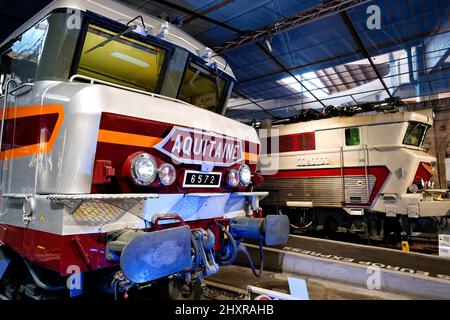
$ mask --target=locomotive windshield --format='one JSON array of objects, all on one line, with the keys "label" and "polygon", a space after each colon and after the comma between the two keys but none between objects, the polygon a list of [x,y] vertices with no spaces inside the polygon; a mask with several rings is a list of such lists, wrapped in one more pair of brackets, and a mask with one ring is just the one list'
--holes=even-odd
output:
[{"label": "locomotive windshield", "polygon": [[403,142],[403,144],[408,145],[419,147],[421,146],[428,128],[429,127],[424,124],[415,122],[411,122],[408,126]]},{"label": "locomotive windshield", "polygon": [[125,86],[145,91],[155,92],[161,75],[162,66],[166,55],[166,50],[146,43],[122,36],[115,39],[100,47],[96,46],[117,34],[94,25],[90,25],[85,39],[77,72],[79,74]]},{"label": "locomotive windshield", "polygon": [[[224,105],[231,88],[227,87],[228,81],[223,77],[214,68],[207,65],[193,62],[191,58],[186,59],[183,66],[172,66],[170,62],[165,62],[170,55],[168,48],[162,46],[144,37],[130,35],[131,31],[123,34],[89,23],[82,47],[76,74],[85,76],[144,91],[158,93],[179,99],[201,108],[220,113]],[[164,78],[171,78],[171,87],[175,86],[175,91],[168,91],[163,88],[165,82]],[[174,76],[179,82],[173,81]],[[180,72],[181,67],[184,72]]]},{"label": "locomotive windshield", "polygon": [[225,80],[216,75],[216,76],[206,70],[200,66],[191,62],[188,66],[186,70],[178,96],[179,99],[205,109],[212,111],[219,112],[221,98],[224,94]]}]

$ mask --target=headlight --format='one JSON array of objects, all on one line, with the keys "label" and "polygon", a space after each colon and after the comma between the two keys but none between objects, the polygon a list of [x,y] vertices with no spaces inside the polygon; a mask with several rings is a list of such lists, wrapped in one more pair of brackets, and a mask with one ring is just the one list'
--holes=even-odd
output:
[{"label": "headlight", "polygon": [[239,171],[240,182],[245,186],[248,186],[251,182],[251,171],[248,165],[242,165]]},{"label": "headlight", "polygon": [[162,184],[166,186],[172,185],[176,179],[176,170],[173,165],[166,163],[165,163],[160,166],[159,171],[159,178]]},{"label": "headlight", "polygon": [[155,159],[150,155],[146,153],[140,153],[133,158],[131,165],[131,175],[133,180],[136,184],[146,186],[150,184],[155,181],[157,173],[157,165]]},{"label": "headlight", "polygon": [[237,187],[240,181],[239,173],[238,171],[233,169],[234,170],[230,170],[227,177],[227,185],[230,187]]}]

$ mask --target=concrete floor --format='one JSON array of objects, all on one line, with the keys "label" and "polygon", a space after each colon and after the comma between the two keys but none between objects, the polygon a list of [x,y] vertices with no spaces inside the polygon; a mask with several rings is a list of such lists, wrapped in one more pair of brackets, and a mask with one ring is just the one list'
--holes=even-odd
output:
[{"label": "concrete floor", "polygon": [[[307,282],[308,292],[310,300],[406,300],[413,299],[412,297],[384,292],[377,290],[371,290],[359,287],[321,279],[307,277],[303,277]],[[221,269],[219,274],[208,278],[209,281],[224,285],[238,288],[247,291],[247,285],[252,285],[257,287],[276,291],[289,294],[289,290],[287,277],[293,277],[302,278],[297,275],[283,274],[268,271],[264,271],[262,277],[257,278],[252,274],[250,269],[244,267],[234,266],[229,266]]]}]

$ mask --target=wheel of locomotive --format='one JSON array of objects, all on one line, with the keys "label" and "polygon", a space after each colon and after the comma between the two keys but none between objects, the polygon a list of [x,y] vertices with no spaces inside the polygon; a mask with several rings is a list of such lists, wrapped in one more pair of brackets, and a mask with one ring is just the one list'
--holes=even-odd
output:
[{"label": "wheel of locomotive", "polygon": [[204,289],[200,281],[194,281],[189,284],[183,283],[173,280],[169,282],[169,295],[172,300],[202,300],[203,294]]},{"label": "wheel of locomotive", "polygon": [[189,284],[184,283],[184,282],[172,279],[171,280],[167,279],[158,282],[157,286],[158,298],[162,300],[203,300],[203,289],[201,281],[193,281]]},{"label": "wheel of locomotive", "polygon": [[16,300],[22,300],[26,298],[23,292],[23,285],[27,274],[26,268],[23,263],[19,258],[13,257],[8,268],[0,281],[0,294],[3,299]]},{"label": "wheel of locomotive", "polygon": [[336,218],[330,216],[326,218],[324,222],[323,231],[326,237],[331,237],[331,238],[335,236],[338,229],[338,222]]},{"label": "wheel of locomotive", "polygon": [[442,217],[439,219],[437,219],[436,228],[436,232],[446,231],[448,228],[448,217]]},{"label": "wheel of locomotive", "polygon": [[310,229],[314,222],[314,214],[308,210],[300,208],[286,208],[279,210],[279,214],[283,214],[288,216],[290,224],[291,233],[304,233]]},{"label": "wheel of locomotive", "polygon": [[385,229],[384,236],[384,242],[389,245],[395,245],[401,241],[401,237],[400,234],[402,230],[398,219],[393,217],[386,217],[385,220],[384,231]]}]

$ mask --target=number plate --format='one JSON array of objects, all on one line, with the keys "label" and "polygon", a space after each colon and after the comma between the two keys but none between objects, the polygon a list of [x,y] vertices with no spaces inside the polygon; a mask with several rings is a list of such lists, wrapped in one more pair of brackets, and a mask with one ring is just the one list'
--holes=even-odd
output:
[{"label": "number plate", "polygon": [[194,171],[186,171],[183,186],[184,187],[200,188],[201,187],[212,188],[216,188],[220,186],[222,174],[220,173],[206,173]]}]

